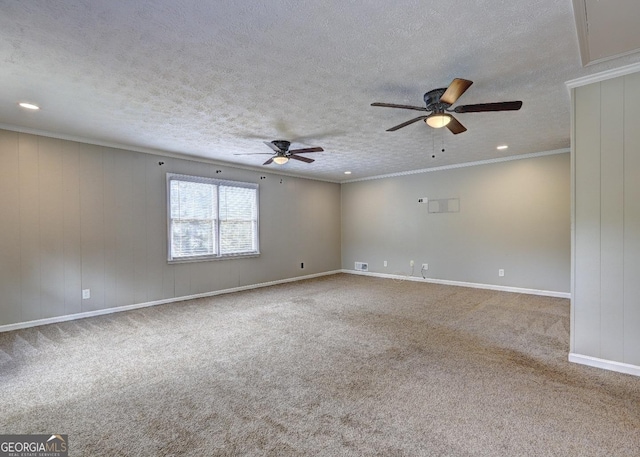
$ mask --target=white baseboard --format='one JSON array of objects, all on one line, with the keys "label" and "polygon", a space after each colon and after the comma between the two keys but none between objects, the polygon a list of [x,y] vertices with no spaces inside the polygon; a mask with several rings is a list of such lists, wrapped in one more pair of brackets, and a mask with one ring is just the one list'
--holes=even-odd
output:
[{"label": "white baseboard", "polygon": [[509,292],[561,298],[571,298],[570,292],[563,292],[523,288],[506,286],[475,283],[447,280],[428,278],[424,278],[420,276],[410,276],[389,274],[359,271],[346,269],[342,269],[342,273],[361,275],[400,280],[404,280],[456,286],[475,288]]},{"label": "white baseboard", "polygon": [[599,358],[572,353],[570,353],[568,357],[569,361],[575,363],[612,371],[618,372],[635,376],[640,376],[640,366],[633,365]]},{"label": "white baseboard", "polygon": [[343,269],[285,279],[249,285],[197,294],[141,303],[85,312],[5,325],[0,325],[0,333],[38,326],[45,325],[127,311],[153,306],[200,298],[204,298],[287,283],[342,273],[370,276],[400,280],[405,280],[484,289],[565,298],[571,298],[569,293],[510,287],[435,279],[409,276],[357,271],[353,270]]},{"label": "white baseboard", "polygon": [[97,316],[132,310],[159,305],[199,298],[203,298],[226,294],[248,290],[304,280],[341,273],[341,270],[335,270],[320,273],[249,285],[215,291],[148,302],[128,305],[98,310],[29,321],[12,324],[0,325],[0,333],[38,326],[51,324]]}]

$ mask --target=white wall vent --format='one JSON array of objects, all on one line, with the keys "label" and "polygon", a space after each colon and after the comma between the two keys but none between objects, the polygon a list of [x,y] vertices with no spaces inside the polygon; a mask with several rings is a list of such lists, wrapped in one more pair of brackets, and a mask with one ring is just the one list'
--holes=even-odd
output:
[{"label": "white wall vent", "polygon": [[355,270],[360,271],[368,271],[368,263],[360,262],[355,262]]},{"label": "white wall vent", "polygon": [[428,213],[455,213],[460,212],[460,203],[458,198],[448,198],[444,199],[428,199]]}]

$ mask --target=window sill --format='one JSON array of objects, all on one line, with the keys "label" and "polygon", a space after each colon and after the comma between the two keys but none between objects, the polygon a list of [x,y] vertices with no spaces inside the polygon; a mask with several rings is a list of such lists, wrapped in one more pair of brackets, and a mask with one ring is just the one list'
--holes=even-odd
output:
[{"label": "window sill", "polygon": [[217,261],[238,259],[255,258],[260,256],[260,252],[250,252],[252,253],[240,254],[235,254],[219,256],[209,256],[195,257],[172,259],[168,259],[168,264],[174,264],[191,263],[200,262]]}]

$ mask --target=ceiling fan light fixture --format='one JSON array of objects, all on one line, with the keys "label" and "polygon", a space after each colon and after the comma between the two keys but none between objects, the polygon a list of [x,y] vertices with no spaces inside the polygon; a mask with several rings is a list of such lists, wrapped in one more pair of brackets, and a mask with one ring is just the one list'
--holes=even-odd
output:
[{"label": "ceiling fan light fixture", "polygon": [[446,126],[451,120],[451,115],[444,113],[433,113],[426,118],[425,121],[430,127],[437,128],[441,128]]},{"label": "ceiling fan light fixture", "polygon": [[273,162],[274,162],[279,165],[282,165],[288,162],[289,160],[289,158],[285,156],[281,155],[279,155],[273,158]]}]

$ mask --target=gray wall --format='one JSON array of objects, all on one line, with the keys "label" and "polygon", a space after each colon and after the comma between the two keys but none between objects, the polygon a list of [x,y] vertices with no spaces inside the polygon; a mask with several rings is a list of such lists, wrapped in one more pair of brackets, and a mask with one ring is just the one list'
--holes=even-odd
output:
[{"label": "gray wall", "polygon": [[[9,324],[214,291],[340,269],[340,185],[257,172],[0,130],[0,325]],[[260,187],[260,257],[168,265],[166,249],[166,175],[167,171],[257,183]],[[81,289],[91,289],[91,299],[81,300]]]},{"label": "gray wall", "polygon": [[574,241],[571,352],[583,355],[640,366],[640,73],[625,76],[573,89],[574,117]]},{"label": "gray wall", "polygon": [[[564,153],[554,155],[476,166],[343,184],[342,191],[342,267],[353,270],[355,261],[368,262],[370,272],[406,275],[411,273],[410,260],[415,260],[414,276],[420,276],[421,263],[429,263],[428,278],[561,292],[570,292],[570,154]],[[429,214],[425,203],[418,203],[419,197],[438,198],[459,197],[460,213]],[[498,277],[498,269],[505,269],[505,277]],[[385,259],[389,262],[387,267],[382,266]]]}]

